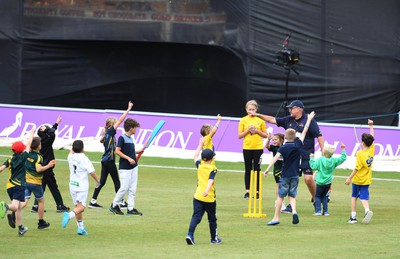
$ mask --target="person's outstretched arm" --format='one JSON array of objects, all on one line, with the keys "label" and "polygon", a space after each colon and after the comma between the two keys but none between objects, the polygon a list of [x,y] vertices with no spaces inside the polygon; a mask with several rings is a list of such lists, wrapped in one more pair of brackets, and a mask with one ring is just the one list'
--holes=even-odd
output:
[{"label": "person's outstretched arm", "polygon": [[368,124],[370,128],[370,133],[374,138],[375,136],[374,135],[373,120],[368,119]]},{"label": "person's outstretched arm", "polygon": [[305,125],[302,133],[299,139],[303,142],[307,132],[308,132],[309,126],[311,122],[311,121],[314,117],[315,116],[315,112],[313,110],[308,116],[307,121]]},{"label": "person's outstretched arm", "polygon": [[221,117],[219,113],[217,116],[217,122],[212,128],[210,132],[210,137],[212,138],[214,136],[218,129],[219,125],[221,121]]},{"label": "person's outstretched arm", "polygon": [[130,101],[129,101],[127,110],[123,113],[114,125],[113,127],[117,130],[117,129],[120,125],[125,119],[127,115],[132,108],[133,107],[133,103]]},{"label": "person's outstretched arm", "polygon": [[257,113],[255,115],[265,121],[269,123],[277,125],[275,124],[277,124],[276,119],[275,117],[268,115]]},{"label": "person's outstretched arm", "polygon": [[267,168],[264,172],[265,175],[267,175],[269,171],[280,157],[282,155],[278,152],[273,158]]},{"label": "person's outstretched arm", "polygon": [[33,126],[29,134],[29,136],[27,142],[25,151],[29,153],[31,148],[30,149],[32,142],[33,138],[36,128],[36,126]]}]

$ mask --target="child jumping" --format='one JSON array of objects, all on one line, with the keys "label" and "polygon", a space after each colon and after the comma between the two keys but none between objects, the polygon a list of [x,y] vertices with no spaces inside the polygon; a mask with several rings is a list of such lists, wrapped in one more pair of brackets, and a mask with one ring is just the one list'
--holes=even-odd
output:
[{"label": "child jumping", "polygon": [[71,218],[76,218],[78,227],[77,234],[87,236],[88,234],[85,228],[83,220],[83,213],[85,209],[89,189],[88,174],[96,181],[96,186],[99,187],[100,183],[92,163],[89,159],[84,153],[84,146],[83,141],[79,140],[75,140],[72,145],[72,149],[68,157],[68,161],[70,172],[70,193],[75,207],[72,211],[68,212],[63,212],[62,225],[63,228],[67,228],[66,227]]},{"label": "child jumping", "polygon": [[374,156],[375,151],[373,121],[368,119],[369,130],[370,128],[370,133],[363,133],[362,136],[361,150],[356,153],[356,164],[354,169],[348,178],[346,179],[345,184],[348,185],[352,183],[351,215],[351,216],[347,223],[357,223],[356,213],[356,209],[357,199],[359,198],[364,208],[365,212],[364,217],[362,221],[363,224],[368,224],[373,216],[373,212],[370,210],[369,203],[369,187],[372,182],[372,167]]},{"label": "child jumping", "polygon": [[[315,209],[314,216],[320,216],[322,215],[329,216],[328,205],[328,199],[327,194],[331,186],[333,178],[333,174],[336,167],[343,163],[347,157],[344,143],[341,143],[341,150],[342,148],[341,156],[337,158],[333,158],[332,155],[334,154],[335,148],[334,146],[326,143],[324,145],[324,155],[316,160],[314,158],[314,154],[310,154],[310,165],[313,170],[318,170],[314,174],[316,181],[316,192]],[[323,205],[323,211],[321,211],[321,202]]]}]

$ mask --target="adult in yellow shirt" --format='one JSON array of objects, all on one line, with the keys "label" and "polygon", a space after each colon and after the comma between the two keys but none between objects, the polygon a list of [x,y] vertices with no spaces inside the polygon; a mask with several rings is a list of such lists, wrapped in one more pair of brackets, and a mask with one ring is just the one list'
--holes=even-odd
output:
[{"label": "adult in yellow shirt", "polygon": [[[246,103],[245,108],[248,115],[242,118],[239,123],[238,130],[238,138],[241,139],[243,138],[243,154],[245,166],[245,173],[244,177],[245,183],[245,187],[246,191],[244,196],[245,200],[249,198],[250,180],[250,174],[251,170],[259,172],[261,169],[261,156],[262,158],[264,144],[263,143],[263,138],[267,138],[266,125],[265,121],[256,116],[259,105],[255,100],[251,100]],[[257,179],[257,199],[258,197],[258,192],[260,187],[258,183],[258,176]]]}]

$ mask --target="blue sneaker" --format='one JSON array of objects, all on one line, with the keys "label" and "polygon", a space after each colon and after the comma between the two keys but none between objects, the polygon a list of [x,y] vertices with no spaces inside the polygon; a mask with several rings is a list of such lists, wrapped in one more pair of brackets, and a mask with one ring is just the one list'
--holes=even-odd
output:
[{"label": "blue sneaker", "polygon": [[216,236],[215,239],[211,239],[210,242],[210,244],[218,244],[222,243],[222,239]]},{"label": "blue sneaker", "polygon": [[87,236],[88,234],[85,229],[81,228],[78,228],[77,234],[80,235],[82,235]]},{"label": "blue sneaker", "polygon": [[186,237],[186,241],[188,245],[195,245],[195,241],[193,235],[187,235]]},{"label": "blue sneaker", "polygon": [[281,222],[272,220],[268,222],[267,225],[274,226],[272,225],[277,225]]},{"label": "blue sneaker", "polygon": [[292,219],[292,223],[294,224],[298,224],[299,222],[299,218],[297,214],[293,214]]},{"label": "blue sneaker", "polygon": [[66,227],[70,219],[69,217],[69,213],[67,212],[63,212],[62,225],[63,228],[67,228]]},{"label": "blue sneaker", "polygon": [[292,209],[290,204],[288,204],[285,209],[281,210],[281,213],[285,213],[290,214],[292,213]]},{"label": "blue sneaker", "polygon": [[2,220],[5,216],[7,209],[6,205],[4,201],[1,201],[0,204],[0,218],[2,218]]}]

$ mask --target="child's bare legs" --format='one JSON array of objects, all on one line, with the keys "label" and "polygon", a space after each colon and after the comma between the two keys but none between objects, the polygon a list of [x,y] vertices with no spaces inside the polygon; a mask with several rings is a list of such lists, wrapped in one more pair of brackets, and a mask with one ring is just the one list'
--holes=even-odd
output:
[{"label": "child's bare legs", "polygon": [[[357,201],[357,198],[352,197],[351,202],[351,209],[352,217],[356,217],[355,216],[356,210]],[[354,212],[354,216],[353,215]]]},{"label": "child's bare legs", "polygon": [[40,198],[42,199],[38,199],[38,218],[39,220],[43,220],[44,216],[44,198]]},{"label": "child's bare legs", "polygon": [[295,197],[293,197],[289,196],[289,201],[292,208],[292,214],[297,214],[296,207],[296,201]]},{"label": "child's bare legs", "polygon": [[9,210],[15,212],[16,222],[17,226],[21,226],[22,224],[21,209],[22,211],[21,205],[22,203],[18,200],[13,199],[11,204],[8,205]]},{"label": "child's bare legs", "polygon": [[369,201],[368,200],[364,200],[360,199],[361,202],[364,208],[364,209],[366,212],[369,211]]},{"label": "child's bare legs", "polygon": [[316,189],[316,184],[311,173],[311,175],[304,174],[304,182],[305,182],[310,193],[312,197],[312,200],[315,201]]},{"label": "child's bare legs", "polygon": [[27,206],[29,201],[29,199],[25,199],[25,201],[24,202],[20,202],[20,204],[21,210]]},{"label": "child's bare legs", "polygon": [[296,198],[291,196],[289,196],[289,201],[292,208],[292,223],[294,224],[298,224],[299,222],[299,218],[297,214],[296,207]]},{"label": "child's bare legs", "polygon": [[283,197],[279,197],[278,195],[277,199],[277,203],[276,204],[274,216],[272,220],[270,221],[273,222],[279,222],[279,219],[280,209],[282,205],[283,199]]},{"label": "child's bare legs", "polygon": [[88,235],[84,228],[82,212],[83,213],[85,209],[85,206],[79,201],[77,201],[76,207],[71,211],[69,212],[64,212],[63,215],[62,226],[64,229],[67,225],[70,219],[75,218],[76,218],[77,223],[78,227],[78,234],[81,235]]},{"label": "child's bare legs", "polygon": [[74,212],[76,216],[76,220],[78,221],[82,221],[83,217],[82,213],[84,212],[85,208],[82,204],[81,202],[78,202],[76,206],[73,210],[73,212]]}]

